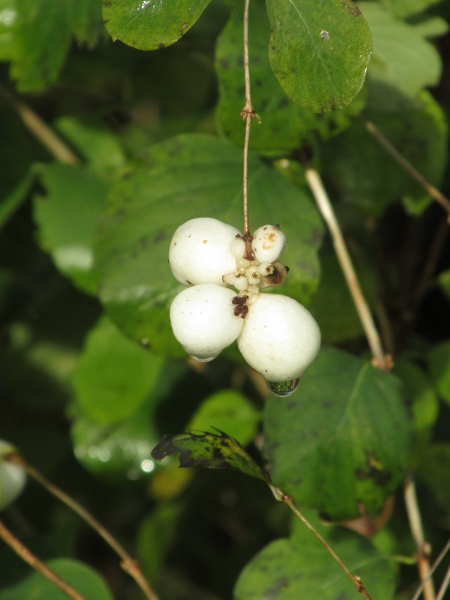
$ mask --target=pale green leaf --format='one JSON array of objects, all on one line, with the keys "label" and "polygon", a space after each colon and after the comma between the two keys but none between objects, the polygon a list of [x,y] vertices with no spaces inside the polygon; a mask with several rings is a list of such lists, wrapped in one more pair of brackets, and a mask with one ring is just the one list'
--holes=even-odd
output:
[{"label": "pale green leaf", "polygon": [[101,425],[107,425],[124,420],[132,416],[143,403],[156,385],[162,373],[164,361],[161,357],[155,356],[124,336],[107,318],[103,317],[89,334],[74,377],[74,384],[77,402],[87,417]]}]

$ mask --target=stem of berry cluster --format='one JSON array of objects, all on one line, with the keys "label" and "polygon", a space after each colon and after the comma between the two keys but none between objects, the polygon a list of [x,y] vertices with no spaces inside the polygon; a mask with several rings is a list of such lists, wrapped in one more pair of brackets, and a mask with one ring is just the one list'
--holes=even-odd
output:
[{"label": "stem of berry cluster", "polygon": [[248,162],[250,133],[252,121],[257,116],[253,107],[251,97],[251,85],[249,63],[249,38],[248,34],[249,22],[249,10],[250,0],[245,0],[244,9],[243,32],[244,75],[245,81],[245,105],[241,112],[241,117],[245,122],[245,132],[243,156],[243,202],[244,224],[244,237],[247,247],[247,259],[252,259],[250,226],[249,221],[248,194]]}]

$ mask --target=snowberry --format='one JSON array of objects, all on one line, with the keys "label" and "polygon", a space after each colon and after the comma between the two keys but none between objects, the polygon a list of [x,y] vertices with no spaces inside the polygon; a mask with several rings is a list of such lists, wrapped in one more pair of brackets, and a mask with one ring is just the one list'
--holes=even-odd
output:
[{"label": "snowberry", "polygon": [[212,360],[226,347],[236,340],[242,330],[244,322],[241,317],[235,315],[234,306],[232,302],[237,293],[232,290],[215,284],[201,284],[185,289],[177,295],[171,305],[170,314],[171,323],[174,335],[189,355],[198,360],[204,362]]},{"label": "snowberry", "polygon": [[0,510],[2,510],[15,500],[15,499],[21,492],[24,487],[26,479],[25,471],[19,466],[6,461],[1,457],[13,452],[14,452],[14,448],[7,441],[0,440]]},{"label": "snowberry", "polygon": [[176,279],[186,285],[194,285],[208,283],[224,286],[222,276],[236,270],[236,254],[245,249],[245,244],[243,240],[235,237],[240,234],[237,229],[227,224],[212,218],[196,218],[183,223],[175,232],[170,243],[169,261],[172,272]]},{"label": "snowberry", "polygon": [[256,230],[253,235],[251,247],[257,261],[261,262],[267,262],[271,263],[277,260],[286,245],[286,238],[284,234],[278,227],[270,225],[264,225]]},{"label": "snowberry", "polygon": [[307,309],[291,298],[276,294],[259,294],[255,301],[250,306],[244,322],[243,330],[238,339],[238,346],[247,363],[264,376],[268,382],[282,382],[297,379],[314,359],[320,348],[320,331],[316,322]]}]

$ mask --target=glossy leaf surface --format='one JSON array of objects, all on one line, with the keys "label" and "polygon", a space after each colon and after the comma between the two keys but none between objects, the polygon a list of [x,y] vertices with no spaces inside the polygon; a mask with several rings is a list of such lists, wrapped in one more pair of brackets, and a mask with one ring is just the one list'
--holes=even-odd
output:
[{"label": "glossy leaf surface", "polygon": [[372,50],[371,32],[358,6],[347,0],[268,0],[267,7],[272,29],[270,44],[270,63],[282,87],[291,99],[302,106],[316,112],[323,112],[345,107],[353,100],[363,84],[367,66]]},{"label": "glossy leaf surface", "polygon": [[363,512],[370,514],[380,511],[386,498],[394,491],[401,480],[408,461],[411,427],[401,382],[391,374],[379,371],[368,363],[343,352],[331,348],[321,352],[305,374],[296,392],[284,402],[284,410],[280,410],[280,399],[270,397],[267,402],[264,417],[266,437],[265,449],[271,465],[270,471],[274,484],[293,497],[299,506],[308,505],[327,515],[332,520],[344,520],[358,517]]},{"label": "glossy leaf surface", "polygon": [[157,0],[105,0],[103,4],[103,16],[106,27],[113,40],[119,40],[126,44],[142,50],[151,50],[162,48],[175,42],[186,33],[199,17],[211,0]]}]

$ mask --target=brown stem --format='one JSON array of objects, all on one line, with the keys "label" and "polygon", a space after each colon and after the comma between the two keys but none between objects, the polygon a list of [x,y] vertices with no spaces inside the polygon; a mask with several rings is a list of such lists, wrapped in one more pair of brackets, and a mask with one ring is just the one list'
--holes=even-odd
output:
[{"label": "brown stem", "polygon": [[383,370],[388,370],[392,367],[390,359],[385,356],[379,335],[353,265],[338,222],[328,196],[319,175],[306,158],[300,157],[305,170],[305,177],[322,215],[329,229],[332,238],[335,251],[361,322],[372,353],[374,365]]},{"label": "brown stem", "polygon": [[87,600],[81,594],[61,578],[52,570],[48,567],[14,536],[14,534],[6,528],[4,524],[0,520],[0,538],[4,540],[7,545],[24,561],[62,591],[66,595],[73,600]]},{"label": "brown stem", "polygon": [[425,600],[436,600],[433,582],[431,576],[429,557],[430,551],[428,543],[426,543],[424,535],[414,482],[410,472],[405,478],[404,493],[405,501],[410,527],[416,547],[416,551],[417,563],[420,579],[423,584],[423,592]]},{"label": "brown stem", "polygon": [[12,95],[2,86],[0,86],[0,95],[17,111],[23,122],[28,129],[38,140],[58,161],[68,164],[79,164],[80,160],[60,137],[27,105]]},{"label": "brown stem", "polygon": [[34,479],[46,489],[70,508],[76,513],[97,532],[116,553],[122,560],[121,566],[136,582],[149,600],[158,600],[157,596],[145,578],[136,560],[131,557],[121,545],[88,511],[72,498],[48,480],[16,453],[13,453],[3,458],[22,467],[30,477]]},{"label": "brown stem", "polygon": [[441,205],[448,214],[450,219],[450,200],[445,196],[435,187],[420,173],[415,169],[412,165],[392,144],[376,126],[371,121],[365,121],[366,128],[371,134],[380,144],[403,168],[414,179],[424,188],[429,195]]},{"label": "brown stem", "polygon": [[425,585],[436,569],[442,561],[445,556],[450,549],[450,538],[434,562],[431,568],[427,579],[421,582],[414,595],[411,600],[417,600],[420,596]]},{"label": "brown stem", "polygon": [[370,596],[366,590],[361,580],[358,576],[353,575],[336,553],[321,535],[296,507],[291,497],[285,494],[280,490],[274,486],[270,485],[272,491],[277,499],[281,501],[289,507],[292,511],[316,537],[339,565],[352,582],[359,593],[361,593],[366,600],[371,600]]}]

